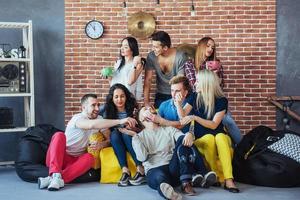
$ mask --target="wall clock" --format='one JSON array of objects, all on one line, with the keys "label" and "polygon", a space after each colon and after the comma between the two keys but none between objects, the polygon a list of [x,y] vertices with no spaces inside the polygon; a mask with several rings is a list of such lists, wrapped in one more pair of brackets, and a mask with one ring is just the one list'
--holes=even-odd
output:
[{"label": "wall clock", "polygon": [[87,23],[85,27],[85,32],[88,37],[92,39],[98,39],[102,36],[104,32],[104,28],[102,23],[100,21],[94,20],[92,20],[88,22]]}]

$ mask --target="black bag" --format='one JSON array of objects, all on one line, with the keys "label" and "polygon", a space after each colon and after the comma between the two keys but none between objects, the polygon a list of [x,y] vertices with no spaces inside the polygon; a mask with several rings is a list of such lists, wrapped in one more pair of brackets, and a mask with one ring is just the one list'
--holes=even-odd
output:
[{"label": "black bag", "polygon": [[245,136],[235,149],[233,160],[233,172],[235,179],[239,182],[256,185],[274,187],[293,187],[300,186],[300,148],[298,148],[300,143],[300,135],[291,131],[274,131],[268,127],[264,126],[258,126],[252,130]]},{"label": "black bag", "polygon": [[[53,126],[47,124],[38,125],[33,127],[29,127],[25,132],[25,134],[21,137],[19,142],[18,147],[17,155],[15,163],[15,168],[18,175],[22,180],[29,182],[37,182],[38,177],[44,177],[48,176],[49,169],[45,164],[47,150],[52,137],[56,132],[61,131]],[[82,182],[100,181],[100,171],[98,170],[91,169],[84,174],[73,181],[77,183]]]}]

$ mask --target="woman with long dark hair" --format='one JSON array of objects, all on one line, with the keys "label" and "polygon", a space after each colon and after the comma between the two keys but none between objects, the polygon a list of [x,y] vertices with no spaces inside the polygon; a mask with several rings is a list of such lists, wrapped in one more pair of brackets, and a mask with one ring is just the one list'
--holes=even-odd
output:
[{"label": "woman with long dark hair", "polygon": [[[111,128],[110,140],[115,153],[122,171],[122,175],[119,182],[118,186],[126,186],[130,184],[133,185],[139,185],[146,181],[145,180],[144,169],[141,162],[137,160],[136,155],[133,149],[132,144],[132,137],[124,133],[127,129],[127,127],[119,127],[121,126]],[[113,85],[110,89],[106,99],[104,117],[108,119],[122,119],[128,117],[134,117],[135,110],[139,108],[136,100],[132,93],[123,85],[118,83]],[[133,178],[131,178],[126,158],[126,154],[127,150],[130,153],[135,163],[137,168],[137,172]]]},{"label": "woman with long dark hair", "polygon": [[114,72],[112,77],[108,77],[111,86],[117,83],[122,84],[127,87],[130,92],[134,95],[137,100],[141,100],[143,92],[142,71],[145,63],[145,59],[140,57],[139,53],[139,49],[137,40],[133,37],[125,37],[121,42],[120,53],[119,57],[116,62],[114,66]]}]

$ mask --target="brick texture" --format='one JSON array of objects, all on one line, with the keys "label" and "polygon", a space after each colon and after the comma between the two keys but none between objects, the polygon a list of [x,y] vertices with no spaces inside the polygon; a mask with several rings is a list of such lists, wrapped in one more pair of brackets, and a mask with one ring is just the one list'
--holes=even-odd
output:
[{"label": "brick texture", "polygon": [[[275,108],[266,101],[266,97],[276,94],[276,0],[194,0],[196,15],[190,16],[191,0],[161,0],[159,5],[156,0],[127,0],[127,17],[124,9],[122,0],[65,0],[65,123],[69,120],[74,113],[80,112],[80,97],[84,94],[89,92],[98,94],[102,104],[108,92],[108,82],[100,77],[100,70],[104,67],[113,65],[118,56],[121,39],[129,35],[127,28],[127,18],[131,14],[140,11],[151,13],[155,17],[156,23],[156,30],[164,30],[170,34],[173,46],[183,43],[196,44],[198,40],[205,36],[211,36],[217,42],[217,55],[223,63],[225,74],[225,92],[229,100],[230,111],[244,134],[256,126],[262,124],[275,128]],[[104,34],[99,40],[91,40],[85,34],[84,29],[87,22],[93,19],[103,22],[105,30]],[[151,48],[151,42],[147,39],[138,39],[141,55],[146,57]]]}]

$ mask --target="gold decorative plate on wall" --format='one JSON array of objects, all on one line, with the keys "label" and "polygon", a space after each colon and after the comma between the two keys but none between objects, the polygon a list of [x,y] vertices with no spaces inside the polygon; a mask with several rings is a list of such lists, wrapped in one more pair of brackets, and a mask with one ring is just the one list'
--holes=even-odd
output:
[{"label": "gold decorative plate on wall", "polygon": [[140,11],[131,15],[128,20],[128,32],[132,35],[138,38],[146,38],[150,36],[154,33],[155,29],[155,20],[153,16],[151,14],[143,12]]}]

